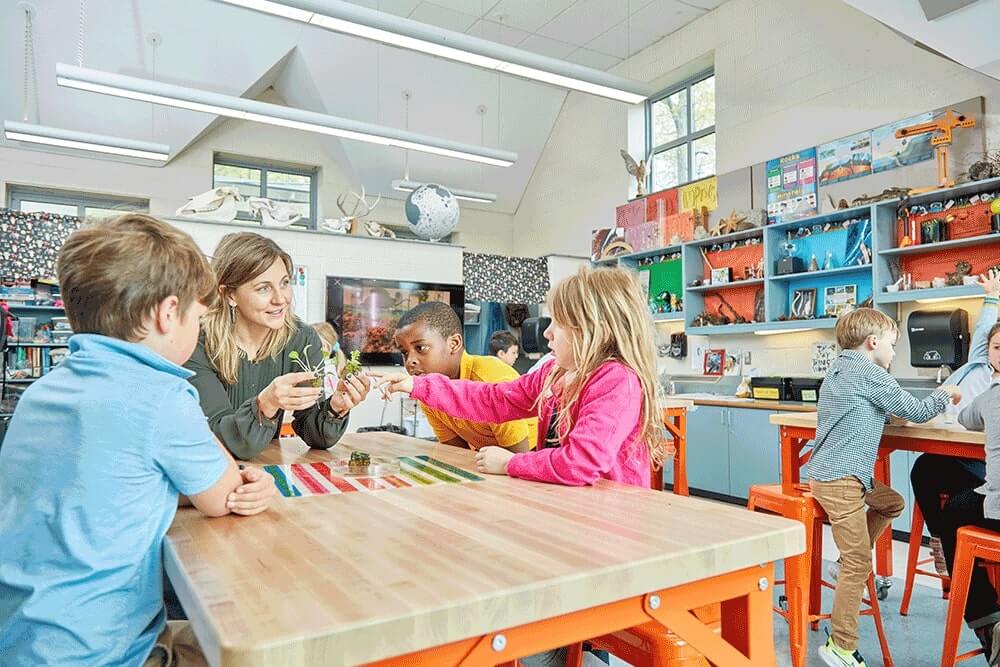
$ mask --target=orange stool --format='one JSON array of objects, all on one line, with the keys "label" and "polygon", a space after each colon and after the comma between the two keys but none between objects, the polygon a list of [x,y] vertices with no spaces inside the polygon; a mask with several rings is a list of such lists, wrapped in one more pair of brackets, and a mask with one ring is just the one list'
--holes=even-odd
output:
[{"label": "orange stool", "polygon": [[[904,590],[900,607],[900,614],[906,616],[909,608],[914,583],[915,575],[933,577],[941,580],[942,588],[942,599],[948,599],[950,587],[950,576],[942,575],[934,570],[920,569],[920,566],[935,562],[933,557],[918,562],[918,557],[924,524],[923,516],[918,504],[914,503],[911,521],[910,536],[908,548]],[[947,496],[942,495],[942,502],[946,502]]]},{"label": "orange stool", "polygon": [[[755,485],[750,488],[748,509],[752,511],[764,511],[802,522],[806,533],[806,553],[784,560],[785,579],[776,581],[775,585],[784,584],[786,607],[774,609],[789,623],[789,639],[792,667],[805,667],[808,653],[807,623],[816,631],[820,620],[830,619],[830,615],[820,612],[822,587],[835,588],[822,578],[822,526],[828,517],[809,491],[799,490],[790,495],[783,493],[780,485]],[[872,616],[879,640],[885,666],[894,667],[884,630],[872,573],[867,580],[868,599],[861,602],[869,608],[860,610],[861,616]]]},{"label": "orange stool", "polygon": [[972,526],[966,526],[958,529],[956,549],[951,580],[951,590],[942,649],[941,667],[952,667],[958,662],[983,654],[982,648],[957,655],[959,638],[964,621],[963,617],[971,580],[972,568],[976,566],[975,559],[981,559],[991,564],[1000,563],[1000,533]]}]

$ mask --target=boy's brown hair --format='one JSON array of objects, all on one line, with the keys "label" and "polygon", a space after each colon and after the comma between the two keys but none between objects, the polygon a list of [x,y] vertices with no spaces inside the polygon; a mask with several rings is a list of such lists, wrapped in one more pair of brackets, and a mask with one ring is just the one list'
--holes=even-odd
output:
[{"label": "boy's brown hair", "polygon": [[70,235],[60,251],[57,262],[57,271],[67,316],[75,333],[94,333],[129,341],[140,340],[146,333],[144,322],[154,307],[171,295],[177,296],[181,314],[195,301],[211,306],[217,296],[215,277],[206,259],[190,236],[182,231],[149,215],[130,213],[113,219],[87,225]]},{"label": "boy's brown hair", "polygon": [[868,336],[875,335],[880,335],[888,331],[898,331],[898,326],[895,320],[880,311],[870,308],[859,308],[843,315],[838,319],[836,330],[837,342],[842,350],[854,349],[864,343]]}]

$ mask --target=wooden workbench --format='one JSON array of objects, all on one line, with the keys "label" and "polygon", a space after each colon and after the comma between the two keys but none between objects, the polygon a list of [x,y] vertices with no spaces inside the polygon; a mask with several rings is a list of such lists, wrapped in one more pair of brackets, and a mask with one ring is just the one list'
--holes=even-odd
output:
[{"label": "wooden workbench", "polygon": [[[180,509],[164,544],[165,567],[212,665],[352,665],[365,663],[423,665],[489,665],[653,620],[661,621],[719,664],[774,665],[771,633],[771,562],[804,551],[804,531],[799,523],[708,501],[605,482],[579,489],[489,475],[484,481],[275,500],[269,511],[255,517],[205,518],[192,508]],[[298,439],[284,439],[265,450],[258,463],[322,462],[360,448],[376,456],[423,455],[472,471],[474,452],[387,433],[349,434],[332,451],[310,450]],[[686,609],[724,599],[722,636],[695,622]]]}]

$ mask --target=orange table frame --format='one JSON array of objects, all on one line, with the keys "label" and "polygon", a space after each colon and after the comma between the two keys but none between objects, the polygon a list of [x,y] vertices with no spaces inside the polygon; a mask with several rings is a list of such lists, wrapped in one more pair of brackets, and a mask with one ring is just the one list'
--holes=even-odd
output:
[{"label": "orange table frame", "polygon": [[[497,665],[514,665],[517,659],[557,647],[576,644],[589,638],[652,622],[656,622],[669,629],[715,664],[730,667],[758,667],[777,664],[773,640],[772,608],[773,563],[753,567],[552,618],[369,664],[367,667],[489,667]],[[692,614],[693,609],[712,603],[721,603],[721,636]]]},{"label": "orange table frame", "polygon": [[[881,441],[876,462],[874,478],[886,484],[891,484],[890,454],[895,451],[910,451],[981,460],[985,460],[985,448],[980,444],[966,443],[891,435],[884,435]],[[802,453],[807,443],[816,437],[816,427],[791,426],[784,425],[780,426],[782,491],[791,494],[797,489],[807,488],[801,482],[800,472],[803,465],[808,461],[811,451]],[[886,531],[879,539],[876,546],[876,574],[883,577],[889,577],[893,575],[891,531]]]},{"label": "orange table frame", "polygon": [[[683,407],[666,407],[661,410],[661,416],[664,427],[670,434],[673,439],[674,454],[673,481],[673,493],[685,496],[689,496],[689,489],[686,468],[686,423],[687,409]],[[658,490],[663,490],[663,471],[661,467],[652,472],[652,487]]]}]

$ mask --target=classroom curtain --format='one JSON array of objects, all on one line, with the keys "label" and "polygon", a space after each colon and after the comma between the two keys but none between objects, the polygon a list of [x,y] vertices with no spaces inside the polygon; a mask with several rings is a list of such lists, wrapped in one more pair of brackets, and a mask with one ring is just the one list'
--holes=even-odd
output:
[{"label": "classroom curtain", "polygon": [[55,262],[60,249],[68,236],[80,226],[80,218],[73,216],[65,216],[42,212],[27,213],[6,208],[0,208],[0,252],[0,277],[4,280],[25,281],[35,278],[55,276]]}]

